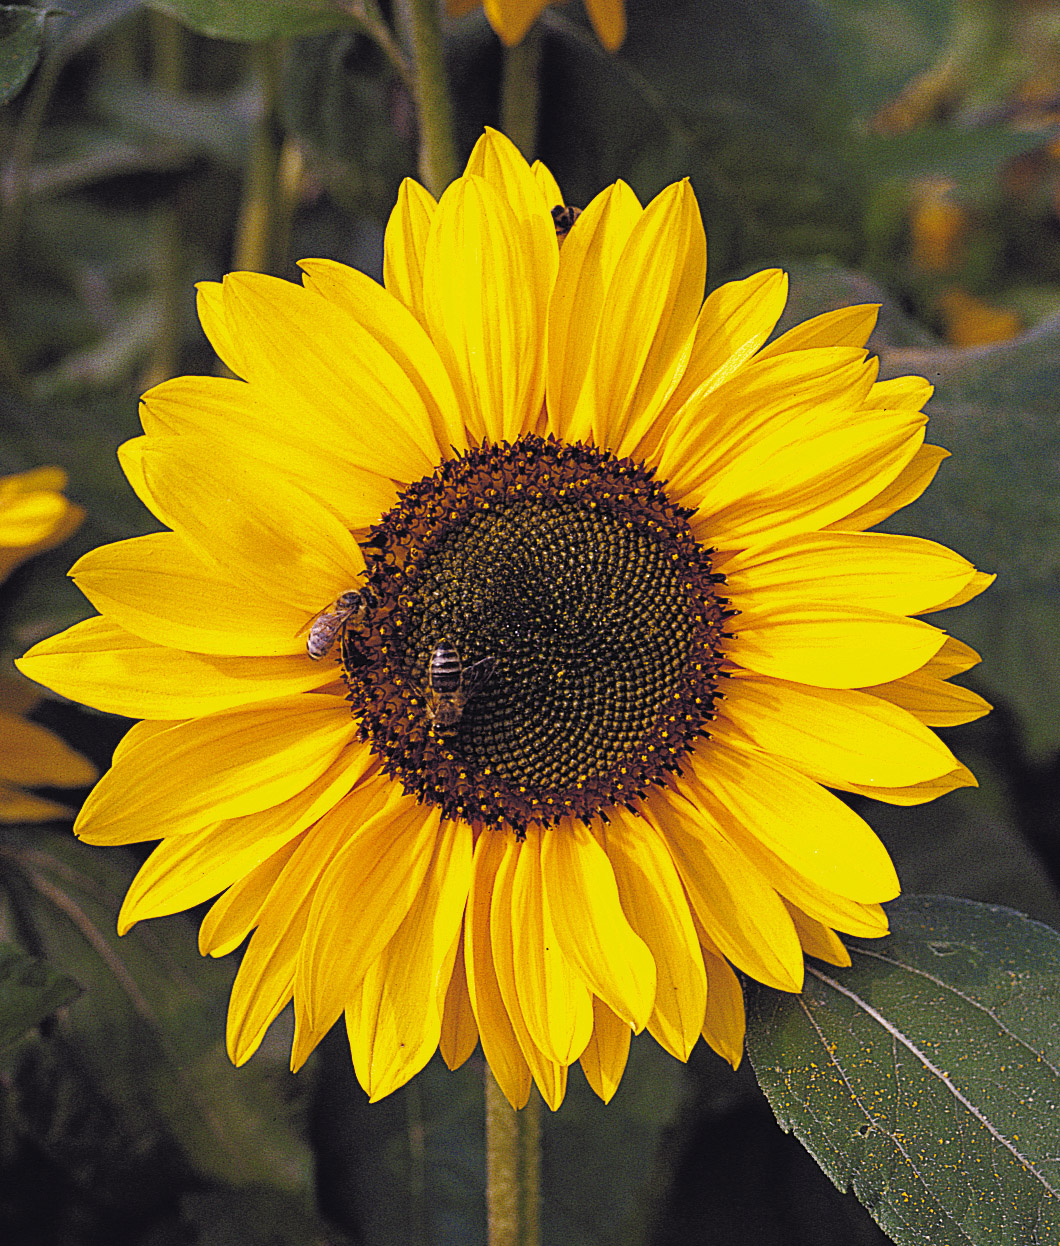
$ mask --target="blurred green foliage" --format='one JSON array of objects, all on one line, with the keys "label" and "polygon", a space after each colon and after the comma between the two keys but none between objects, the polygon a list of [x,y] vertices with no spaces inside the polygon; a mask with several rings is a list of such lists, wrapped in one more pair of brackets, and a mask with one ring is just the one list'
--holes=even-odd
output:
[{"label": "blurred green foliage", "polygon": [[[931,438],[955,452],[930,492],[893,526],[946,541],[1000,577],[989,593],[955,614],[952,627],[987,658],[970,681],[1000,707],[992,718],[949,735],[983,784],[927,806],[865,810],[893,850],[906,886],[1007,903],[1057,925],[1060,875],[1060,208],[1060,7],[931,0],[630,0],[628,41],[615,57],[601,51],[578,5],[550,7],[542,17],[539,151],[575,205],[620,176],[645,200],[675,178],[691,176],[709,229],[711,285],[775,262],[793,273],[789,321],[861,300],[885,305],[873,343],[887,375],[918,371],[936,382]],[[194,318],[193,283],[251,261],[292,278],[297,257],[322,254],[380,274],[382,230],[401,179],[416,172],[416,116],[400,60],[371,37],[388,12],[343,0],[64,0],[60,10],[13,4],[0,12],[0,174],[0,472],[57,462],[89,519],[69,544],[20,569],[0,600],[0,649],[9,657],[89,612],[63,573],[80,551],[156,527],[119,474],[114,448],[137,431],[137,394],[167,376],[216,368]],[[341,1033],[332,1034],[305,1074],[287,1075],[285,1035],[272,1036],[247,1069],[231,1069],[221,1046],[232,966],[197,958],[191,921],[182,915],[116,940],[113,923],[135,856],[86,848],[54,829],[0,832],[0,973],[20,982],[24,1011],[0,1012],[15,1041],[0,1053],[0,1236],[7,1243],[159,1245],[484,1242],[479,1058],[454,1075],[436,1061],[401,1094],[370,1108],[354,1080]],[[853,1246],[884,1241],[865,1213],[777,1132],[752,1079],[699,1050],[686,1072],[642,1037],[614,1102],[603,1109],[575,1070],[566,1104],[545,1126],[546,1240],[552,1244],[742,1242]],[[446,27],[461,154],[498,115],[502,51],[479,10]],[[954,289],[1029,326],[1013,340],[960,349],[944,309]],[[38,715],[103,765],[125,724],[51,702]],[[254,236],[252,208],[265,195],[272,210],[269,237]],[[931,234],[926,204],[953,235]]]}]

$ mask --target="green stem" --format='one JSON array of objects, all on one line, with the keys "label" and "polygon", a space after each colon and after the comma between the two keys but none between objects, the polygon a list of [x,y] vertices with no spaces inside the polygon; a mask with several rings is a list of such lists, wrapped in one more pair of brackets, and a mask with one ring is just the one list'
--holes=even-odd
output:
[{"label": "green stem", "polygon": [[536,1090],[532,1090],[529,1101],[518,1118],[520,1130],[520,1204],[522,1216],[522,1235],[519,1246],[540,1246],[541,1239],[540,1220],[541,1118],[542,1102]]},{"label": "green stem", "polygon": [[277,210],[278,174],[281,144],[278,119],[276,115],[281,86],[283,49],[277,42],[252,45],[262,84],[262,107],[254,129],[249,165],[247,169],[234,246],[233,269],[239,271],[269,272],[273,263],[273,236]]},{"label": "green stem", "polygon": [[419,174],[423,184],[437,198],[458,174],[453,133],[452,108],[445,67],[440,18],[440,0],[398,0],[397,12],[406,42],[411,49],[415,100],[417,108],[420,139]]},{"label": "green stem", "polygon": [[536,22],[530,29],[522,42],[504,51],[500,104],[500,127],[529,161],[535,156],[540,104],[540,69],[543,41],[542,27]]},{"label": "green stem", "polygon": [[[159,320],[144,385],[150,387],[176,374],[179,360],[181,312],[187,293],[182,282],[182,215],[179,189],[158,211],[158,278]],[[183,33],[179,23],[169,15],[150,11],[147,15],[152,55],[151,76],[159,91],[176,97],[183,88],[185,76]]]},{"label": "green stem", "polygon": [[540,1246],[540,1140],[541,1132],[540,1101],[535,1092],[531,1091],[531,1100],[521,1113],[513,1110],[487,1067],[485,1086],[488,1246]]}]

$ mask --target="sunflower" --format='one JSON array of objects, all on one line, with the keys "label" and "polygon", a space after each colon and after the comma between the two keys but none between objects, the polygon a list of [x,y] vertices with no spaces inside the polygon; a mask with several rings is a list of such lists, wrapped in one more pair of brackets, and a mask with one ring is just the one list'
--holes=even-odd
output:
[{"label": "sunflower", "polygon": [[[446,0],[446,10],[451,17],[460,17],[470,12],[481,3],[489,24],[505,45],[510,47],[521,43],[550,0]],[[585,6],[594,30],[602,45],[610,52],[616,51],[622,44],[626,35],[625,0],[586,0]]]},{"label": "sunflower", "polygon": [[[89,785],[97,775],[93,767],[52,732],[24,717],[40,699],[23,681],[0,673],[0,824],[45,821],[70,815],[69,809],[58,803],[23,790],[26,786],[69,787]],[[6,579],[21,562],[64,541],[83,520],[83,511],[63,495],[67,477],[60,468],[46,467],[0,478],[0,581]]]},{"label": "sunflower", "polygon": [[168,529],[90,552],[70,572],[100,614],[35,647],[19,665],[39,682],[101,709],[138,717],[74,827],[91,845],[161,840],[128,891],[118,929],[217,897],[201,925],[201,951],[222,956],[249,939],[231,997],[227,1045],[235,1063],[247,1061],[282,1008],[294,1001],[293,1068],[343,1016],[359,1081],[374,1100],[407,1082],[437,1050],[456,1068],[478,1043],[510,1103],[524,1105],[532,1082],[557,1107],[574,1060],[606,1101],[619,1085],[632,1033],[645,1029],[682,1061],[701,1036],[735,1066],[745,1025],[737,970],[783,991],[800,990],[805,952],[840,966],[850,961],[836,932],[882,936],[898,882],[885,847],[830,787],[901,804],[922,802],[975,780],[928,728],[972,720],[989,707],[947,679],[978,661],[973,651],[915,615],[961,603],[989,582],[959,555],[928,541],[866,530],[922,493],[946,452],[923,444],[928,383],[914,376],[881,382],[864,346],[877,309],[856,306],[816,318],[766,344],[785,303],[786,277],[776,269],[724,285],[704,300],[706,249],[699,210],[688,182],[671,185],[645,208],[621,181],[594,198],[562,239],[559,187],[500,134],[488,131],[440,202],[406,181],[385,233],[385,287],[334,261],[305,260],[303,285],[245,272],[199,287],[202,326],[236,379],[184,376],[145,394],[142,435],[119,450],[129,483]]}]

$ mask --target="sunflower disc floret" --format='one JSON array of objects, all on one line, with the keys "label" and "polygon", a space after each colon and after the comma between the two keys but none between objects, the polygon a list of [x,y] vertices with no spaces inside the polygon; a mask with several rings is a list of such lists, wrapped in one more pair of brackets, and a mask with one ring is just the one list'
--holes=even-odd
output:
[{"label": "sunflower disc floret", "polygon": [[[713,717],[726,609],[709,556],[688,531],[689,510],[672,505],[651,470],[606,452],[530,435],[515,442],[475,449],[441,465],[431,476],[410,486],[366,541],[367,582],[376,602],[369,625],[352,634],[344,677],[365,737],[406,789],[451,816],[523,833],[530,822],[549,825],[570,814],[587,821],[644,793],[649,784],[663,782]],[[430,658],[442,640],[453,646],[469,674],[468,703],[451,731],[437,730],[430,716]]]}]

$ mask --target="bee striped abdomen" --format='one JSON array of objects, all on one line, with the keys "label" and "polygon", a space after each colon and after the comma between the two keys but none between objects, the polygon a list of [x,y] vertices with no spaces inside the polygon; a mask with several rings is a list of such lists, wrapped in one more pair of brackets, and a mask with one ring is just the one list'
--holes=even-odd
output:
[{"label": "bee striped abdomen", "polygon": [[456,692],[461,685],[463,667],[459,654],[448,642],[443,640],[438,643],[432,652],[429,665],[428,678],[431,690],[436,693],[447,694]]}]

